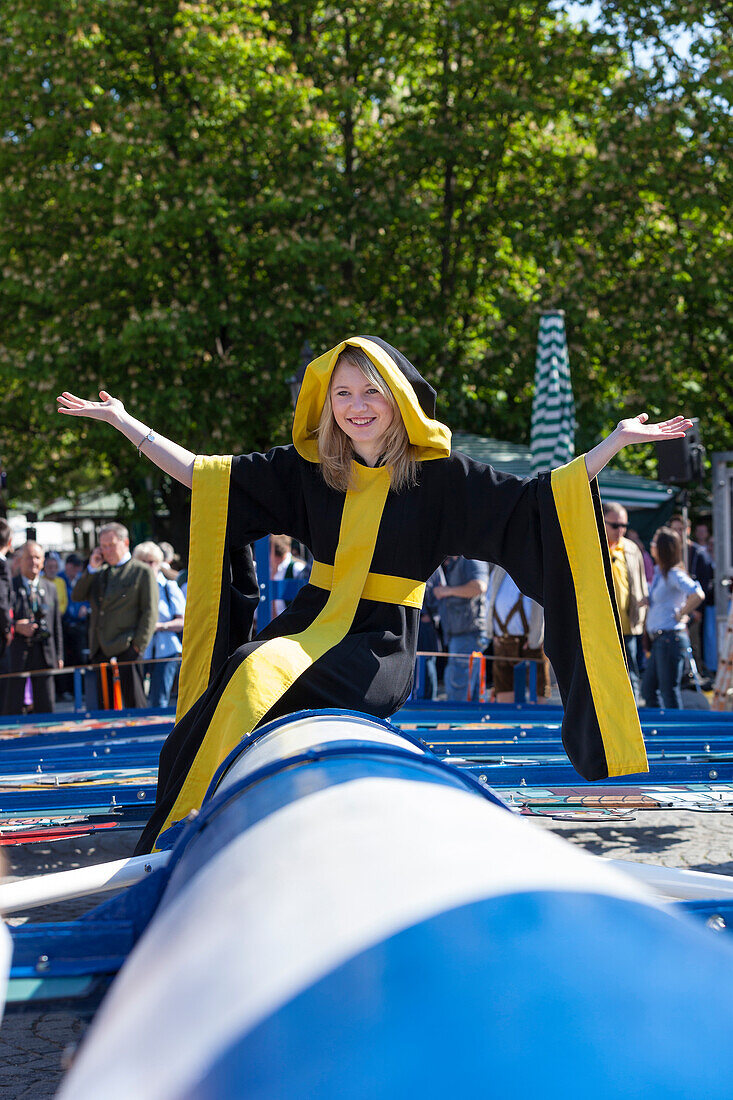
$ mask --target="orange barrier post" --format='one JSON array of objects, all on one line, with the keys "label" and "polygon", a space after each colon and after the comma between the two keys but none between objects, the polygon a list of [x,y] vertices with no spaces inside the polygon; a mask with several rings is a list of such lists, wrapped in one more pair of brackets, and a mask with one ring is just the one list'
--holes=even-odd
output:
[{"label": "orange barrier post", "polygon": [[117,658],[113,657],[110,660],[112,672],[113,690],[113,710],[122,710],[123,708],[120,675]]},{"label": "orange barrier post", "polygon": [[480,663],[479,686],[479,702],[485,702],[486,690],[486,659],[484,655],[481,651],[475,651],[470,655],[469,662],[469,670],[467,694],[467,701],[471,701],[472,670],[473,666],[474,658],[478,659]]},{"label": "orange barrier post", "polygon": [[99,666],[100,677],[101,679],[103,703],[103,709],[107,710],[110,709],[110,701],[108,675],[109,668],[108,664],[104,663]]}]

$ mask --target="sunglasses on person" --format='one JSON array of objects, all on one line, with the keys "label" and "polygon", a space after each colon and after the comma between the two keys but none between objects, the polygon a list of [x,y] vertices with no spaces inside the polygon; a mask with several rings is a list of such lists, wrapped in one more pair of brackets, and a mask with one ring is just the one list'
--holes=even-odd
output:
[{"label": "sunglasses on person", "polygon": [[616,530],[620,529],[624,529],[624,530],[628,529],[628,524],[624,523],[618,523],[614,522],[606,521],[607,525],[608,526]]}]

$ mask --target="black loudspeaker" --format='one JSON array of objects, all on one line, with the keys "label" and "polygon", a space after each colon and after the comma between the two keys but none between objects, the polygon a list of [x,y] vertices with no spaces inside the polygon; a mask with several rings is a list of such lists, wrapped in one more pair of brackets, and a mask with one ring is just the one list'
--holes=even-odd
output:
[{"label": "black loudspeaker", "polygon": [[692,421],[693,425],[685,437],[655,444],[658,463],[658,481],[673,484],[702,483],[704,479],[704,466],[705,450],[702,444],[699,429],[699,420],[695,417]]}]

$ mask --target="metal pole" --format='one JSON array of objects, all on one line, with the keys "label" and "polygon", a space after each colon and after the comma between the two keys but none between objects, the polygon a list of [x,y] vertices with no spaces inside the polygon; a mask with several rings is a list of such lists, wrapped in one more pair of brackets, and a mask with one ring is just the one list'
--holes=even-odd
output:
[{"label": "metal pole", "polygon": [[3,915],[56,902],[119,889],[132,885],[140,881],[153,871],[166,865],[172,853],[166,851],[114,861],[90,867],[23,879],[15,882],[0,884],[0,911]]}]

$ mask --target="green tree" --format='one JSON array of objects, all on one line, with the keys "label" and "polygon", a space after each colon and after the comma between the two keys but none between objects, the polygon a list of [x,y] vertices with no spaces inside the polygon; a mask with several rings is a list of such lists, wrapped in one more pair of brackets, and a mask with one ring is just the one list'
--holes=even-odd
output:
[{"label": "green tree", "polygon": [[[673,397],[706,420],[706,439],[714,446],[727,445],[729,401],[709,405],[713,386],[725,399],[731,388],[731,318],[724,273],[730,266],[730,17],[701,3],[605,3],[601,29],[571,24],[555,4],[502,0],[351,0],[336,7],[314,0],[210,0],[193,4],[170,0],[142,8],[133,0],[77,0],[61,10],[49,0],[18,0],[6,17],[2,41],[0,248],[0,369],[7,409],[1,448],[16,495],[44,500],[100,481],[128,488],[138,514],[162,494],[172,515],[172,541],[182,544],[188,495],[136,458],[135,450],[108,431],[55,418],[52,399],[61,387],[91,395],[100,384],[122,398],[143,419],[195,450],[241,451],[287,441],[290,416],[287,387],[306,337],[317,351],[351,331],[384,333],[435,382],[449,424],[508,438],[528,438],[538,310],[565,307],[583,447],[628,410],[668,411]],[[687,47],[674,52],[684,22]]]}]

